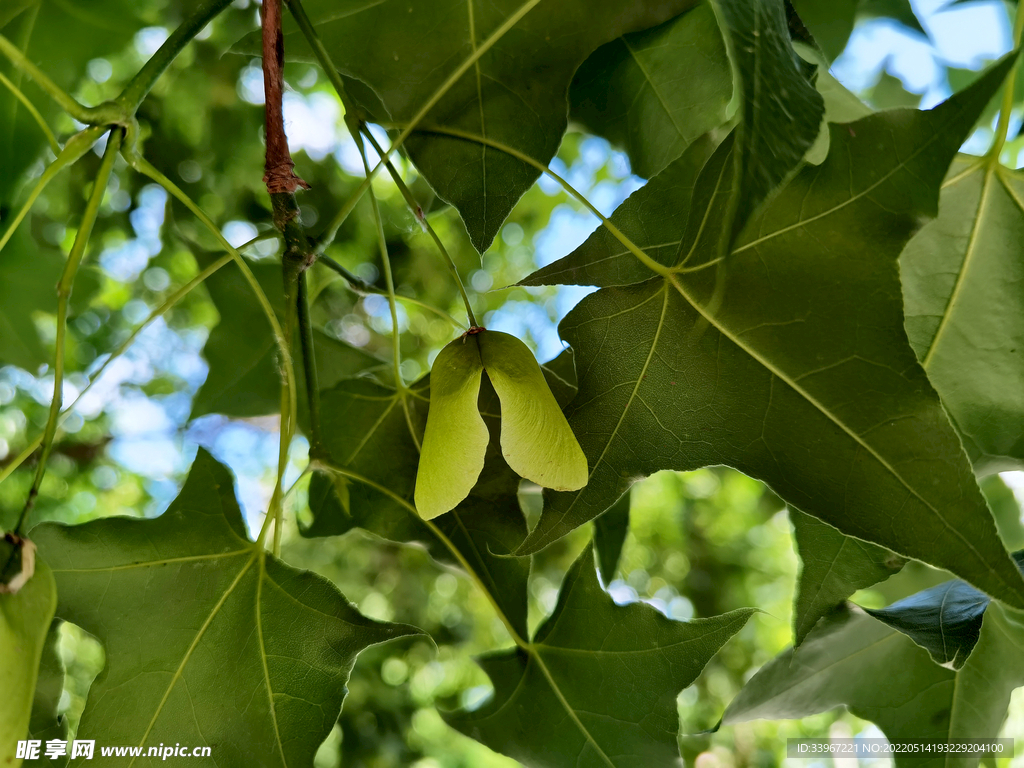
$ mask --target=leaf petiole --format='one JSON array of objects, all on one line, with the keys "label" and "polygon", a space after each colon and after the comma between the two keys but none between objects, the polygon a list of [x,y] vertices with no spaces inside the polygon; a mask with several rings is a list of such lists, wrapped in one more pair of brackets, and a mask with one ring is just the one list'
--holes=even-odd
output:
[{"label": "leaf petiole", "polygon": [[42,449],[32,486],[14,529],[15,535],[20,535],[29,512],[33,506],[45,473],[46,463],[52,448],[62,401],[65,355],[65,342],[68,308],[70,297],[79,266],[83,260],[113,168],[123,137],[122,131],[115,129],[110,132],[106,149],[94,183],[93,191],[87,203],[82,220],[57,287],[58,303],[54,369],[54,384],[48,417],[42,440]]},{"label": "leaf petiole", "polygon": [[[389,307],[392,324],[393,372],[396,388],[400,395],[403,409],[411,438],[419,451],[420,441],[414,428],[408,404],[408,390],[401,375],[401,335],[398,323],[397,306],[393,275],[381,216],[377,199],[371,187],[370,192],[371,205],[377,230],[378,241],[386,282]],[[370,178],[370,170],[363,142],[355,136],[368,179]]]}]

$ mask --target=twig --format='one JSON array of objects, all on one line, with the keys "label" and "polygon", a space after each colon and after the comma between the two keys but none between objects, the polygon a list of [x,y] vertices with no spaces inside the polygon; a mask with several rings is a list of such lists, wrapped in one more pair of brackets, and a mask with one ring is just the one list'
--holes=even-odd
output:
[{"label": "twig", "polygon": [[284,40],[281,25],[280,0],[264,0],[261,10],[262,22],[262,45],[265,98],[266,154],[264,181],[270,194],[295,192],[299,188],[309,189],[309,185],[293,173],[294,163],[291,158],[284,129],[283,112],[283,76]]},{"label": "twig", "polygon": [[296,305],[301,347],[307,391],[310,421],[310,456],[319,457],[322,452],[322,441],[320,431],[320,412],[319,389],[311,321],[310,320],[306,272],[298,273]]},{"label": "twig", "polygon": [[[313,347],[312,329],[305,290],[304,271],[316,261],[316,250],[299,222],[299,211],[294,194],[297,189],[308,189],[309,185],[295,174],[284,128],[283,111],[283,87],[284,38],[281,28],[280,0],[264,0],[261,10],[265,111],[266,152],[264,181],[271,199],[275,227],[281,232],[284,242],[282,261],[285,302],[285,338],[291,346],[298,328],[311,420],[311,450],[319,450],[319,406],[315,357]],[[279,554],[283,511],[282,482],[288,459],[288,451],[296,424],[296,392],[282,390],[280,437],[277,478],[267,517],[256,542],[263,543],[270,521],[274,521],[273,552]]]},{"label": "twig", "polygon": [[54,388],[42,445],[42,451],[28,498],[15,527],[15,533],[20,533],[37,495],[45,472],[46,463],[51,450],[62,403],[63,377],[65,357],[64,347],[68,306],[75,279],[85,254],[114,163],[122,142],[123,134],[121,130],[115,129],[110,132],[103,159],[94,184],[93,192],[87,204],[80,226],[57,287],[58,307],[54,372]]}]

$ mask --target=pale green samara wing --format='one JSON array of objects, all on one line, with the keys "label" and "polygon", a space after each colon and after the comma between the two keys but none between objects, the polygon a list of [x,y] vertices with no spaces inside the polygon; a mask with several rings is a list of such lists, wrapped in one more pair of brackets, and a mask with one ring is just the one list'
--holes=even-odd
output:
[{"label": "pale green samara wing", "polygon": [[451,510],[467,497],[482,470],[489,436],[487,428],[479,412],[478,401],[483,367],[478,346],[473,336],[464,336],[449,343],[438,355],[431,370],[430,385],[430,403],[417,474],[414,496],[415,505],[421,517],[429,520]]},{"label": "pale green samara wing", "polygon": [[552,393],[532,352],[523,342],[513,336],[501,332],[488,330],[477,334],[484,368],[499,398],[501,405],[501,445],[504,458],[517,474],[542,486],[561,491],[577,490],[586,485],[588,478],[587,460]]}]

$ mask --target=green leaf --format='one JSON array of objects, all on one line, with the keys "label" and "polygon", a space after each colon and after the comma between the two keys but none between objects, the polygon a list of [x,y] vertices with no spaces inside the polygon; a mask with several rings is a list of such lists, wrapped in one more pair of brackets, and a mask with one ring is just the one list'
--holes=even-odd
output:
[{"label": "green leaf", "polygon": [[570,119],[579,122],[588,130],[624,148],[630,157],[633,172],[644,178],[652,178],[704,133],[723,124],[732,92],[732,73],[720,31],[710,4],[704,3],[655,28],[626,35],[601,47],[588,58],[576,73],[570,89]]},{"label": "green leaf", "polygon": [[870,615],[905,634],[928,652],[936,663],[958,669],[964,664],[977,642],[981,629],[983,617],[991,599],[961,580],[951,580],[906,598],[883,609],[865,609]]},{"label": "green leaf", "polygon": [[[690,145],[683,154],[638,190],[632,193],[613,213],[610,220],[622,233],[653,259],[666,266],[674,265],[684,238],[687,221],[679,212],[688,210],[698,176],[717,146],[710,136],[705,136]],[[552,285],[597,285],[604,286],[627,285],[650,279],[652,273],[604,226],[597,229],[572,253],[529,275],[518,283],[527,286]]]},{"label": "green leaf", "polygon": [[908,29],[927,37],[926,32],[914,12],[911,0],[860,0],[858,7],[858,17],[863,18],[887,18],[895,20]]},{"label": "green leaf", "polygon": [[291,568],[247,540],[228,470],[201,451],[180,494],[164,514],[153,520],[109,518],[73,527],[45,523],[34,530],[41,551],[53,564],[59,592],[58,615],[92,633],[105,646],[107,665],[94,682],[78,733],[100,743],[146,746],[176,742],[212,746],[218,764],[243,764],[258,753],[262,765],[310,764],[318,747],[334,725],[346,693],[346,682],[356,656],[365,647],[417,632],[415,628],[366,620],[323,577]]},{"label": "green leaf", "polygon": [[793,0],[792,5],[822,51],[830,62],[837,58],[845,48],[857,21],[864,19],[889,18],[922,35],[927,36],[916,16],[909,0],[813,0]]},{"label": "green leaf", "polygon": [[876,84],[871,88],[867,95],[868,100],[878,109],[884,109],[906,107],[917,108],[923,95],[908,91],[904,86],[902,80],[892,75],[888,71],[883,69]]},{"label": "green leaf", "polygon": [[1024,548],[1024,524],[1021,519],[1022,510],[1014,492],[998,475],[991,475],[980,480],[980,486],[992,511],[1000,536],[1009,550],[1013,551]]},{"label": "green leaf", "polygon": [[0,253],[0,364],[12,364],[34,373],[43,365],[53,361],[35,326],[34,315],[38,312],[55,313],[57,306],[56,285],[62,272],[62,262],[58,255],[48,249],[35,247],[26,231],[18,231]]},{"label": "green leaf", "polygon": [[1024,381],[1024,299],[1017,287],[1024,276],[1024,261],[1019,244],[1024,235],[1024,175],[981,159],[963,156],[954,163],[944,184],[940,202],[940,215],[912,239],[900,259],[906,314],[906,329],[912,345],[951,416],[979,473],[1024,467],[1024,388],[1006,385],[1008,381]]},{"label": "green leaf", "polygon": [[794,645],[799,646],[819,619],[829,613],[857,591],[882,581],[902,569],[905,559],[884,548],[841,533],[833,527],[793,508],[788,511],[794,526],[796,545],[802,561],[798,588],[794,606]]},{"label": "green leaf", "polygon": [[824,109],[822,97],[808,81],[803,63],[793,50],[782,0],[712,0],[723,29],[740,94],[740,118],[737,126],[732,169],[735,198],[731,199],[733,231],[726,234],[730,236],[737,231],[772,190],[794,170],[816,138]]},{"label": "green leaf", "polygon": [[[554,156],[566,127],[567,90],[575,70],[596,48],[627,33],[650,28],[694,6],[697,0],[562,0],[555,2],[504,0],[486,3],[445,0],[383,0],[379,2],[315,0],[303,4],[340,73],[369,85],[388,114],[370,112],[373,119],[405,124],[411,121],[435,93],[441,94],[405,146],[411,158],[441,198],[458,208],[477,250],[485,252],[513,206],[538,177],[537,169],[499,150],[470,141],[428,132],[430,127],[463,131],[508,145],[545,165]],[[511,17],[522,10],[526,13],[449,87],[446,81]],[[285,20],[288,58],[310,58],[309,45]],[[259,33],[254,33],[235,48],[245,54],[259,51]]]},{"label": "green leaf", "polygon": [[[794,608],[795,643],[798,647],[815,622],[851,596],[856,591],[878,584],[901,570],[906,561],[891,551],[843,534],[820,520],[791,509],[790,514],[794,525],[796,542],[803,563]],[[1024,546],[1024,530],[1020,518],[1020,508],[1013,493],[996,474],[981,480],[981,489],[992,511],[1000,537],[1008,549],[1015,550]]]},{"label": "green leaf", "polygon": [[815,41],[830,62],[837,58],[844,49],[853,30],[860,0],[806,0],[792,0],[792,4],[800,19],[811,33]]},{"label": "green leaf", "polygon": [[[958,439],[903,334],[902,301],[895,260],[919,220],[935,213],[942,172],[1013,61],[1009,57],[974,86],[929,112],[890,111],[831,128],[830,155],[822,165],[805,167],[744,229],[724,266],[709,269],[715,250],[697,245],[689,270],[626,288],[606,288],[585,298],[563,321],[560,332],[576,351],[581,389],[567,415],[592,467],[590,481],[580,493],[550,495],[541,519],[518,553],[535,552],[605,510],[636,479],[662,469],[686,470],[726,463],[766,483],[788,502],[849,534],[950,570],[983,590],[1014,605],[1024,605],[1024,581],[1004,549]],[[712,191],[719,187],[711,159],[692,198],[721,209]]]},{"label": "green leaf", "polygon": [[0,763],[6,765],[15,761],[17,741],[27,738],[40,661],[47,635],[57,602],[56,584],[50,569],[42,560],[36,559],[34,573],[16,594],[0,594],[0,691],[4,692],[0,700]]},{"label": "green leaf", "polygon": [[[696,211],[690,200],[699,173],[714,177],[714,193],[722,196],[712,218],[732,221],[732,227],[738,229],[765,197],[794,169],[815,141],[824,111],[822,96],[809,84],[791,44],[781,2],[777,0],[716,0],[715,6],[726,35],[741,98],[739,122],[731,137],[718,148],[717,165],[706,168],[717,144],[710,135],[696,141],[615,211],[610,221],[655,261],[670,267],[688,259],[687,249],[700,237],[713,237],[715,249],[719,247],[719,231],[707,221],[708,204]],[[651,272],[603,226],[574,252],[520,281],[520,285],[574,284],[607,286],[632,284],[651,278]],[[694,210],[689,220],[678,212]],[[783,99],[775,92],[778,87],[786,92]]]},{"label": "green leaf", "polygon": [[820,66],[814,86],[822,96],[825,106],[822,128],[814,143],[805,155],[805,162],[817,165],[824,161],[828,153],[830,134],[827,124],[852,122],[872,114],[872,110],[828,72],[820,56],[812,50],[799,46],[798,51],[810,61],[817,62]]},{"label": "green leaf", "polygon": [[555,610],[537,631],[530,645],[477,659],[494,684],[494,696],[476,711],[447,714],[447,722],[462,732],[532,768],[591,767],[639,768],[675,764],[679,759],[676,739],[679,725],[676,698],[680,690],[690,685],[725,642],[743,627],[753,611],[747,608],[712,618],[681,622],[670,620],[650,606],[638,603],[618,607],[600,587],[595,570],[592,544],[587,546],[566,575]]},{"label": "green leaf", "polygon": [[[853,607],[840,609],[816,627],[798,649],[787,650],[754,675],[724,713],[725,726],[757,719],[796,719],[846,705],[853,714],[876,723],[890,740],[984,739],[997,737],[1013,690],[1024,684],[1024,629],[1020,614],[993,602],[985,614],[978,645],[959,672],[936,665],[925,650],[914,644],[909,638]],[[896,765],[928,768],[967,765],[964,759],[897,755]]]},{"label": "green leaf", "polygon": [[0,29],[4,28],[13,19],[39,0],[9,0],[0,12]]},{"label": "green leaf", "polygon": [[630,495],[628,491],[606,511],[594,520],[594,546],[598,557],[599,571],[605,584],[609,583],[615,576],[625,540],[629,530],[630,510]]},{"label": "green leaf", "polygon": [[[228,264],[206,280],[205,284],[220,315],[220,321],[211,332],[202,352],[209,365],[208,377],[195,396],[190,418],[216,413],[234,417],[250,417],[280,413],[281,375],[275,339],[268,320],[245,278],[234,264]],[[343,379],[386,365],[382,361],[315,328],[313,333],[319,385],[325,390]],[[250,268],[281,321],[284,316],[284,301],[282,267],[278,264],[250,264]],[[296,358],[295,373],[299,393],[300,424],[308,424],[308,407],[303,394],[305,390],[303,368]],[[203,254],[199,259],[202,268],[215,259]],[[293,349],[299,349],[296,337]]]},{"label": "green leaf", "polygon": [[521,476],[543,487],[566,491],[577,490],[586,484],[588,475],[586,458],[566,420],[531,350],[516,337],[497,331],[484,331],[475,335],[484,369],[499,398],[501,407],[501,452],[511,468]]},{"label": "green leaf", "polygon": [[[961,580],[951,580],[921,591],[881,609],[865,609],[875,618],[904,633],[929,652],[936,663],[959,669],[971,653],[978,639],[984,614],[990,602],[988,597]],[[1024,550],[1013,554],[1018,566],[1024,570]]]},{"label": "green leaf", "polygon": [[[55,619],[50,625],[43,644],[29,726],[30,738],[46,741],[52,739],[67,740],[68,720],[64,717],[58,717],[58,710],[64,685],[65,671],[59,655],[60,629],[63,622]],[[50,765],[65,765],[67,760],[48,761]]]},{"label": "green leaf", "polygon": [[816,80],[816,87],[823,98],[825,106],[824,118],[827,122],[836,123],[853,122],[871,114],[872,110],[857,96],[843,85],[827,71],[819,71]]},{"label": "green leaf", "polygon": [[438,355],[431,370],[430,404],[418,469],[414,496],[416,509],[423,518],[429,520],[453,509],[468,496],[483,469],[489,434],[478,408],[481,379],[484,368],[476,338],[465,336],[447,344]]}]

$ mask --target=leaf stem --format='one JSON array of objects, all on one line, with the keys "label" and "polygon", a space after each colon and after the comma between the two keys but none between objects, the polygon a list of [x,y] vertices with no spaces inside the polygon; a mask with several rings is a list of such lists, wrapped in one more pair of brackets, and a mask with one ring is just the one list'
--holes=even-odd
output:
[{"label": "leaf stem", "polygon": [[[410,435],[417,449],[420,451],[421,441],[415,430],[408,402],[408,390],[401,375],[401,335],[398,323],[397,302],[392,269],[387,247],[382,218],[376,196],[371,187],[370,196],[372,209],[377,229],[379,247],[385,276],[389,308],[392,324],[393,372],[396,388],[399,393],[405,418]],[[357,135],[356,139],[368,179],[370,172],[364,145]]]},{"label": "leaf stem", "polygon": [[310,21],[300,0],[286,0],[292,14],[342,103],[353,139],[358,140],[356,133],[362,133],[369,141],[381,159],[401,193],[413,215],[433,240],[439,251],[442,259],[455,280],[463,300],[471,328],[478,325],[468,296],[454,261],[426,217],[422,209],[390,159],[390,153],[386,153],[369,130],[365,121],[357,117],[355,108],[349,98],[340,74]]},{"label": "leaf stem", "polygon": [[[994,166],[999,163],[1000,155],[1008,134],[1009,122],[1012,112],[1017,73],[1021,63],[1017,62],[1011,69],[1004,86],[1005,90],[998,121],[994,141],[988,155],[990,164]],[[1015,50],[1020,46],[1024,32],[1024,11],[1018,5],[1015,15],[1013,31],[1013,46]]]},{"label": "leaf stem", "polygon": [[[134,155],[129,161],[133,167],[163,187],[197,217],[230,255],[239,267],[254,293],[272,329],[281,354],[288,362],[286,367],[291,368],[291,357],[282,328],[267,297],[239,251],[229,243],[213,222],[201,208],[172,181],[140,155]],[[287,374],[288,381],[293,381],[293,375]]]},{"label": "leaf stem", "polygon": [[297,317],[300,336],[301,351],[304,367],[308,404],[310,415],[310,456],[318,456],[322,451],[319,388],[309,304],[306,272],[302,271],[298,276],[297,287]]},{"label": "leaf stem", "polygon": [[22,528],[38,494],[52,447],[62,402],[65,355],[65,342],[68,307],[73,285],[80,265],[83,260],[99,211],[123,138],[123,131],[114,128],[110,133],[101,164],[96,176],[92,193],[84,211],[82,220],[57,287],[58,303],[54,371],[54,385],[48,417],[42,440],[42,449],[31,488],[14,530],[15,534],[20,535]]},{"label": "leaf stem", "polygon": [[129,82],[115,101],[129,114],[134,114],[157,81],[187,44],[214,18],[219,15],[233,0],[204,0],[189,17],[184,20]]},{"label": "leaf stem", "polygon": [[[385,165],[411,211],[420,225],[430,236],[438,249],[440,257],[452,276],[463,300],[470,327],[477,327],[478,323],[474,313],[467,293],[454,261],[434,229],[429,222],[422,208],[415,199],[410,190],[395,167],[389,159],[384,159]],[[365,122],[360,121],[359,128],[381,157],[385,157],[383,149],[369,130]]]},{"label": "leaf stem", "polygon": [[51,150],[55,156],[60,154],[60,146],[55,136],[49,126],[42,117],[35,105],[27,98],[20,88],[2,73],[0,73],[0,83],[10,90],[15,97],[27,110],[39,126],[46,138]]},{"label": "leaf stem", "polygon": [[[396,387],[400,390],[404,390],[405,386],[400,371],[401,358],[400,345],[400,334],[398,325],[397,306],[392,270],[384,231],[382,218],[376,196],[371,189],[370,194],[371,205],[377,232],[379,250],[382,260],[392,325],[393,364]],[[361,142],[357,140],[364,166],[368,176],[370,171],[364,147]]]},{"label": "leaf stem", "polygon": [[[542,0],[527,0],[517,11],[510,16],[478,47],[451,74],[415,114],[412,119],[401,128],[401,133],[381,156],[382,160],[372,171],[331,222],[317,243],[320,249],[330,243],[339,228],[354,207],[359,198],[369,187],[370,182],[383,166],[383,162],[401,147],[418,125],[463,75],[513,27]],[[300,26],[312,27],[301,6],[300,0],[286,0]],[[311,41],[311,45],[316,49],[317,45]],[[314,30],[313,39],[317,38]]]},{"label": "leaf stem", "polygon": [[[132,149],[124,153],[129,162],[134,168],[162,186],[190,210],[208,229],[221,244],[238,266],[257,299],[271,327],[281,357],[284,385],[282,389],[282,443],[286,429],[285,420],[294,422],[294,417],[286,418],[286,414],[292,411],[296,398],[296,384],[293,361],[289,342],[265,293],[238,250],[231,245],[212,221],[198,205],[175,184],[140,154]],[[275,498],[279,500],[280,476],[272,502]],[[256,545],[261,545],[263,541],[262,535]],[[283,469],[279,468],[279,474],[283,474]]]},{"label": "leaf stem", "polygon": [[353,194],[349,196],[345,203],[330,221],[325,229],[315,240],[315,247],[318,253],[322,253],[334,240],[338,231],[347,219],[371,184],[373,179],[383,166],[383,162],[379,162],[362,181]]},{"label": "leaf stem", "polygon": [[413,505],[394,491],[359,474],[323,461],[311,462],[313,468],[336,474],[371,487],[395,501],[414,517],[425,525],[453,555],[467,575],[481,591],[492,606],[516,645],[524,649],[529,649],[530,645],[521,637],[476,572],[458,549],[433,521],[422,519]]},{"label": "leaf stem", "polygon": [[66,112],[72,117],[82,123],[91,124],[90,109],[81,104],[62,89],[29,59],[20,49],[0,33],[0,54],[4,55],[18,70],[30,78]]}]

